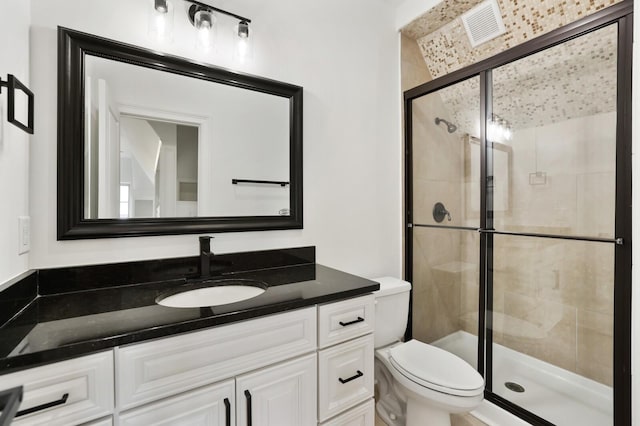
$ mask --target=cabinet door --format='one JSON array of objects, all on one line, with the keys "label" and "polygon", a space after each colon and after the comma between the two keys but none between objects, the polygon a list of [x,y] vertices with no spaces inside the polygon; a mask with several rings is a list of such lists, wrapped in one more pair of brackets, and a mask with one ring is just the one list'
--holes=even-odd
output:
[{"label": "cabinet door", "polygon": [[274,366],[236,377],[237,426],[310,426],[316,424],[316,406],[317,370],[316,353]]},{"label": "cabinet door", "polygon": [[202,388],[195,391],[191,391],[131,410],[120,415],[120,426],[127,426],[167,425],[176,426],[230,426],[235,424],[234,379]]}]

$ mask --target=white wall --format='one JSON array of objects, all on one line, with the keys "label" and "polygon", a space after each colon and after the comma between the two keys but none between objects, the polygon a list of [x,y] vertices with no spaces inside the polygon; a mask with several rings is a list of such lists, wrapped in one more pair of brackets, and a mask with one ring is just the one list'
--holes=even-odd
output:
[{"label": "white wall", "polygon": [[[7,90],[3,88],[0,97],[0,282],[1,283],[29,269],[29,254],[18,255],[18,216],[29,215],[29,161],[30,139],[29,135],[13,125],[7,122]],[[6,80],[8,73],[12,74],[29,87],[29,34],[30,0],[0,0],[0,78]]]},{"label": "white wall", "polygon": [[234,66],[230,52],[221,45],[213,57],[195,52],[192,30],[180,5],[176,6],[173,43],[167,46],[155,44],[147,38],[147,0],[117,0],[106,2],[94,0],[33,0],[32,11],[32,82],[38,97],[36,106],[37,132],[34,142],[39,148],[32,152],[31,196],[32,210],[32,268],[79,264],[102,263],[137,259],[194,255],[198,252],[196,235],[56,242],[56,26],[60,25],[99,35],[300,85],[304,88],[304,230],[218,234],[213,244],[215,252],[230,252],[307,245],[317,245],[318,262],[362,275],[401,274],[401,192],[398,78],[398,45],[392,5],[382,0],[323,1],[253,0],[219,1],[216,5],[250,17],[255,38],[253,61],[242,67]]},{"label": "white wall", "polygon": [[443,1],[441,0],[401,0],[397,6],[395,14],[395,27],[399,30],[410,23],[415,19]]}]

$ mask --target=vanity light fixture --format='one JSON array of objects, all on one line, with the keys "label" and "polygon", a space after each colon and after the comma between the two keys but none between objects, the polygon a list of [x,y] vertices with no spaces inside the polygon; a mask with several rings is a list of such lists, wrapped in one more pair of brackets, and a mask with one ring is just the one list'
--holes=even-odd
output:
[{"label": "vanity light fixture", "polygon": [[165,14],[168,12],[168,1],[166,0],[154,0],[154,7],[156,11],[160,13]]},{"label": "vanity light fixture", "polygon": [[164,42],[170,41],[172,37],[173,27],[173,15],[174,7],[172,1],[166,0],[150,0],[152,7],[149,16],[149,24],[148,29],[150,37],[157,40],[157,41]]},{"label": "vanity light fixture", "polygon": [[247,39],[249,36],[249,25],[247,21],[243,20],[239,22],[238,27],[238,32],[237,34],[239,38],[243,39]]},{"label": "vanity light fixture", "polygon": [[187,0],[191,5],[188,11],[188,18],[197,31],[196,45],[200,48],[209,49],[213,43],[215,37],[216,25],[216,19],[214,12],[218,14],[222,14],[238,20],[238,24],[234,29],[238,39],[237,41],[238,45],[236,52],[245,57],[249,49],[248,43],[250,34],[249,27],[251,20],[247,18],[210,5],[193,0]]},{"label": "vanity light fixture", "polygon": [[487,138],[491,141],[498,142],[502,142],[511,140],[513,135],[512,126],[510,122],[505,119],[501,117],[496,114],[492,114],[491,118],[487,124]]},{"label": "vanity light fixture", "polygon": [[234,58],[236,61],[241,62],[251,57],[252,57],[253,43],[253,35],[250,39],[249,34],[249,25],[247,21],[240,21],[237,26],[234,27],[234,37],[235,41]]},{"label": "vanity light fixture", "polygon": [[199,49],[208,50],[210,49],[213,43],[216,19],[211,10],[196,5],[192,5],[189,10],[189,16],[193,25],[197,29],[196,45]]}]

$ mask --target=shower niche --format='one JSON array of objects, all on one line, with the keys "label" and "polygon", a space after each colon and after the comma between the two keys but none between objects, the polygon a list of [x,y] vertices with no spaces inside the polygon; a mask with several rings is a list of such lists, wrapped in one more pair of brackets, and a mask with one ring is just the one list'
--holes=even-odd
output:
[{"label": "shower niche", "polygon": [[631,179],[630,131],[631,2],[623,2],[616,8],[606,9],[569,27],[561,28],[477,64],[443,76],[405,92],[406,169],[406,278],[413,283],[411,325],[407,335],[457,354],[479,370],[486,380],[485,399],[536,425],[631,425],[630,415]]}]

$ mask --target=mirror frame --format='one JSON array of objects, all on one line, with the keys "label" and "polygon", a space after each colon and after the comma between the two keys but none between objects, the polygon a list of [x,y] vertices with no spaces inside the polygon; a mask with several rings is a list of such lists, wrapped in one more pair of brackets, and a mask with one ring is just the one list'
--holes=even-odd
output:
[{"label": "mirror frame", "polygon": [[[58,145],[57,198],[57,240],[64,240],[204,233],[298,229],[303,229],[302,154],[303,87],[191,61],[186,59],[64,28],[58,26]],[[94,56],[137,65],[155,70],[162,71],[282,97],[289,98],[290,162],[290,216],[174,217],[170,218],[84,219],[84,78],[85,58],[87,54]]]}]

